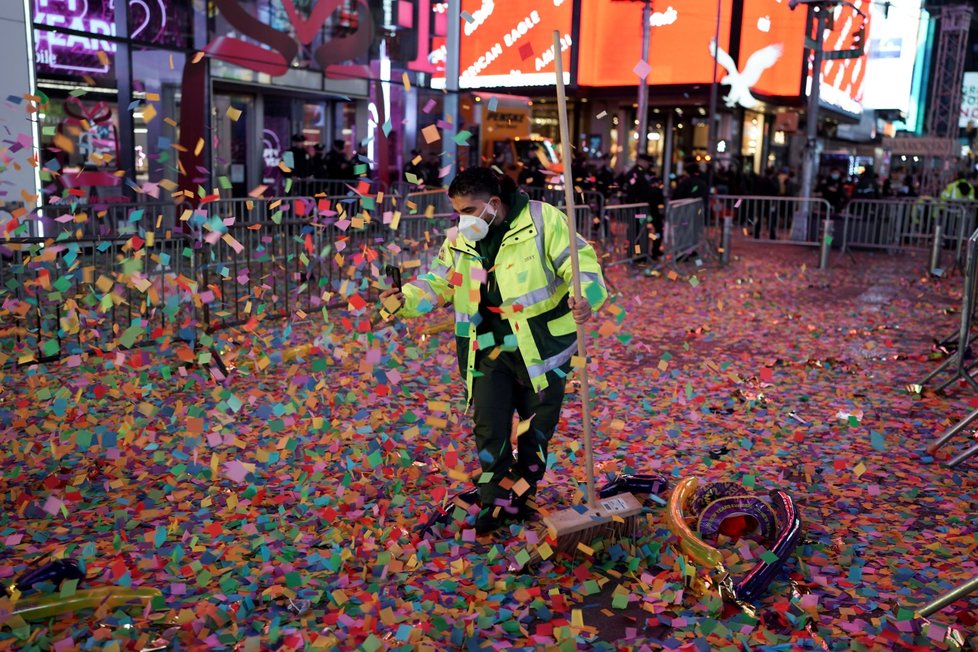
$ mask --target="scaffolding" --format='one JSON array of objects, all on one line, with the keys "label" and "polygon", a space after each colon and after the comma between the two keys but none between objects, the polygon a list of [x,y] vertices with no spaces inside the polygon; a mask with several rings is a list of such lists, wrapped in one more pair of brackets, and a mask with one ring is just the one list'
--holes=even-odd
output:
[{"label": "scaffolding", "polygon": [[[941,9],[939,42],[935,63],[931,98],[926,120],[927,136],[957,142],[958,136],[962,84],[969,30],[973,11],[971,5],[948,5]],[[952,181],[956,172],[954,162],[957,156],[944,159],[943,164],[932,170],[922,181],[926,190],[936,194]]]}]

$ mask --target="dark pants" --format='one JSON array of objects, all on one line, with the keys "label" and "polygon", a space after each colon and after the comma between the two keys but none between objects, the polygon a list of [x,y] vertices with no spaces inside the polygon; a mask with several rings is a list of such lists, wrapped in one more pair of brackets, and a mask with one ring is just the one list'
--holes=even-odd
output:
[{"label": "dark pants", "polygon": [[[492,473],[491,481],[480,484],[480,497],[484,507],[506,499],[509,492],[498,485],[505,477],[515,482],[522,478],[530,484],[529,492],[533,492],[546,471],[547,446],[557,426],[565,388],[566,380],[551,373],[549,386],[539,393],[534,392],[524,363],[519,352],[503,352],[494,361],[485,355],[476,366],[481,375],[473,380],[474,432],[477,449],[483,473]],[[517,438],[517,459],[513,458],[511,437],[514,409],[522,421],[534,416],[529,429]]]}]

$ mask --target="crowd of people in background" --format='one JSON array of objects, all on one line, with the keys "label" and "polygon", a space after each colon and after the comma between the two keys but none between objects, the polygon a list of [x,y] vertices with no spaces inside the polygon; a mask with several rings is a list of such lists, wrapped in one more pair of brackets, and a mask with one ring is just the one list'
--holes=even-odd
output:
[{"label": "crowd of people in background", "polygon": [[[786,166],[769,167],[760,173],[731,164],[720,164],[711,170],[708,165],[693,157],[687,157],[668,181],[659,175],[651,155],[639,155],[633,165],[619,174],[612,167],[610,154],[602,153],[591,157],[579,150],[571,162],[570,170],[575,188],[581,192],[598,192],[608,200],[616,200],[626,203],[649,203],[652,221],[657,225],[661,224],[666,196],[673,200],[709,196],[711,185],[713,194],[773,197],[798,197],[802,191],[799,171]],[[813,194],[828,201],[835,211],[841,211],[853,199],[874,199],[914,198],[920,196],[920,178],[907,169],[897,168],[881,179],[872,165],[867,165],[856,175],[837,165],[821,170],[814,182]],[[311,153],[302,134],[296,134],[292,140],[292,170],[289,176],[299,179],[351,180],[358,177],[357,167],[371,164],[363,151],[347,155],[345,142],[340,139],[334,140],[328,152],[322,143],[313,144]],[[400,180],[423,189],[439,189],[443,187],[442,170],[438,153],[414,149],[405,163]],[[518,167],[510,166],[519,185],[525,189],[546,188],[558,181],[558,176],[532,154]],[[978,172],[963,172],[942,191],[940,199],[978,202]]]},{"label": "crowd of people in background", "polygon": [[290,154],[292,166],[286,175],[296,179],[315,179],[352,180],[358,177],[356,167],[366,165],[368,174],[370,162],[363,150],[347,155],[345,140],[335,139],[327,152],[323,143],[313,143],[311,153],[304,134],[294,134],[291,140]]}]

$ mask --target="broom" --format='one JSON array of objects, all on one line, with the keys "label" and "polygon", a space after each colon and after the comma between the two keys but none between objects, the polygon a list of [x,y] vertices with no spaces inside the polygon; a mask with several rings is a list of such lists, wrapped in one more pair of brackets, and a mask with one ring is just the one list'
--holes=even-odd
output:
[{"label": "broom", "polygon": [[[543,520],[556,544],[550,547],[556,551],[568,552],[579,550],[591,555],[593,548],[588,544],[603,538],[634,535],[639,530],[642,505],[632,493],[623,493],[598,501],[595,489],[594,469],[585,330],[583,324],[577,324],[578,357],[585,362],[579,369],[587,482],[587,505],[570,508],[547,515]],[[566,209],[570,242],[569,247],[573,281],[573,296],[579,304],[583,299],[580,279],[573,181],[570,170],[571,152],[559,31],[554,31],[554,52],[557,76],[556,86],[558,99],[561,148],[564,170],[564,182]]]}]

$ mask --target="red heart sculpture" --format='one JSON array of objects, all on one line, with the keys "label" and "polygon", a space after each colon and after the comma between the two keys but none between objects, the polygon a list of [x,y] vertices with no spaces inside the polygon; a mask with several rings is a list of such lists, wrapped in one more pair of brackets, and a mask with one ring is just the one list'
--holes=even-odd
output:
[{"label": "red heart sculpture", "polygon": [[324,25],[330,14],[334,12],[340,5],[340,0],[322,0],[315,5],[310,14],[308,19],[303,19],[296,10],[293,0],[281,0],[291,21],[299,42],[305,45],[309,45]]}]

